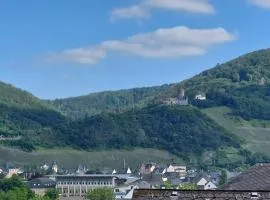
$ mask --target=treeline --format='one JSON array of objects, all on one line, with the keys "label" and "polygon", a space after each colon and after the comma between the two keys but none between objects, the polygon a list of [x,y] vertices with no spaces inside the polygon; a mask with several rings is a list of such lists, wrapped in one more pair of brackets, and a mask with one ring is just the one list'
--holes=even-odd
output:
[{"label": "treeline", "polygon": [[169,89],[172,85],[165,85],[153,87],[138,88],[123,90],[115,91],[111,91],[89,94],[89,95],[70,98],[64,99],[57,99],[54,101],[50,101],[49,103],[56,107],[59,111],[69,117],[74,119],[83,118],[86,116],[90,116],[98,114],[105,112],[117,113],[122,112],[133,109],[141,108],[146,106],[153,101],[154,97],[159,94]]},{"label": "treeline", "polygon": [[182,107],[180,106],[169,106],[162,105],[148,107],[135,111],[130,111],[120,114],[116,114],[106,113],[76,121],[59,127],[59,131],[66,136],[70,145],[76,148],[89,149],[106,149],[110,148],[115,149],[140,147],[165,149],[177,155],[190,154],[201,154],[205,149],[215,150],[222,146],[228,146],[239,147],[240,143],[239,139],[225,130],[197,109],[191,106]]},{"label": "treeline", "polygon": [[94,149],[117,149],[141,147],[165,149],[175,154],[188,157],[188,154],[199,154],[206,149],[214,150],[218,148],[222,145],[227,146],[239,146],[240,142],[237,138],[218,125],[197,109],[191,106],[182,107],[176,106],[154,105],[146,107],[142,109],[135,109],[120,113],[109,113],[105,112],[95,116],[86,117],[80,120],[71,120],[52,110],[35,110],[23,108],[9,107],[0,104],[0,130],[3,136],[22,136],[21,140],[9,141],[1,141],[2,144],[20,148],[26,151],[31,151],[38,147],[70,147],[87,150]]},{"label": "treeline", "polygon": [[39,196],[34,194],[26,184],[19,178],[15,176],[14,176],[9,179],[6,179],[2,177],[0,177],[0,199],[3,200],[55,200],[58,198],[58,194],[56,190],[52,189],[47,191],[44,196]]}]

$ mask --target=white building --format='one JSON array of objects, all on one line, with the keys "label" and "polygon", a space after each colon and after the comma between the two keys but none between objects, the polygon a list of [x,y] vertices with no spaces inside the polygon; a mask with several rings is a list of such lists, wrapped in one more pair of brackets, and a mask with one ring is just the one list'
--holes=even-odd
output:
[{"label": "white building", "polygon": [[14,175],[18,175],[23,173],[23,171],[18,168],[12,168],[10,169],[9,169],[7,174],[6,177],[6,178],[10,178]]},{"label": "white building", "polygon": [[213,183],[211,181],[207,183],[206,183],[204,187],[204,190],[216,190],[217,188],[217,186]]},{"label": "white building", "polygon": [[207,180],[207,179],[203,177],[197,182],[197,186],[201,189],[206,190],[213,190],[217,189],[217,186],[212,182]]},{"label": "white building", "polygon": [[203,187],[208,183],[208,179],[207,181],[204,177],[202,178],[197,182],[197,186],[203,186]]},{"label": "white building", "polygon": [[59,194],[63,197],[82,197],[86,195],[89,190],[96,188],[105,188],[103,187],[110,188],[114,188],[115,186],[115,181],[116,177],[113,175],[57,175],[55,176],[54,176],[56,183],[56,188],[59,192]]},{"label": "white building", "polygon": [[204,94],[199,94],[195,96],[195,99],[198,100],[205,101],[206,99],[206,95]]},{"label": "white building", "polygon": [[52,169],[53,173],[57,174],[59,169],[57,163],[55,161],[52,166]]},{"label": "white building", "polygon": [[180,173],[178,174],[182,177],[186,177],[187,173],[187,168],[186,166],[176,165],[172,165],[170,164],[166,170],[167,173]]}]

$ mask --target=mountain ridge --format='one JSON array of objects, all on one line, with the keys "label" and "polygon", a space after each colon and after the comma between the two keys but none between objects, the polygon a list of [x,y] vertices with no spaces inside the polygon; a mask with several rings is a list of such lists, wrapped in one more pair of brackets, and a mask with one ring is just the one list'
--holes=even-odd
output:
[{"label": "mountain ridge", "polygon": [[[221,147],[225,144],[224,148],[236,148],[241,152],[242,141],[219,123],[202,113],[202,109],[209,108],[216,108],[220,106],[228,106],[231,110],[231,116],[236,116],[248,120],[270,120],[270,72],[270,50],[266,49],[241,56],[223,64],[219,64],[214,68],[205,71],[191,78],[175,84],[169,84],[153,87],[138,88],[108,92],[95,93],[84,96],[52,101],[41,100],[24,90],[19,90],[12,86],[0,82],[0,134],[8,136],[13,135],[23,135],[23,140],[15,142],[1,142],[6,145],[17,146],[30,151],[38,147],[71,147],[81,149],[131,148],[148,146],[168,150],[173,153],[185,157],[195,153],[202,154],[205,150],[220,151],[217,147]],[[165,98],[177,97],[181,88],[185,89],[186,95],[190,100],[190,106],[174,106],[162,105]],[[205,93],[207,98],[204,102],[193,99],[197,93]],[[184,149],[179,148],[174,141],[169,139],[174,135],[183,139],[176,140]],[[185,146],[192,141],[196,141],[197,146],[191,146],[191,150]],[[204,145],[204,137],[208,137],[209,146]],[[212,132],[213,136],[205,134]],[[165,138],[163,133],[169,133]],[[155,132],[157,137],[152,136]],[[122,144],[117,147],[117,143]],[[179,117],[184,115],[186,118]],[[213,131],[216,128],[218,132]]]}]

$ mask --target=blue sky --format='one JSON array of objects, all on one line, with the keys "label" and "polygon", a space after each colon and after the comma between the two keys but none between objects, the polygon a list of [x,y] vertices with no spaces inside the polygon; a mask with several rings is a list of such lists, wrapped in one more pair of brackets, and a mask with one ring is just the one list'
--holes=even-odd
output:
[{"label": "blue sky", "polygon": [[41,1],[31,0],[22,1],[18,0],[2,0],[0,4],[0,80],[9,83],[26,90],[41,98],[49,99],[76,96],[98,91],[157,85],[181,81],[215,65],[254,50],[270,47],[270,0],[156,0],[56,0],[46,0]]}]

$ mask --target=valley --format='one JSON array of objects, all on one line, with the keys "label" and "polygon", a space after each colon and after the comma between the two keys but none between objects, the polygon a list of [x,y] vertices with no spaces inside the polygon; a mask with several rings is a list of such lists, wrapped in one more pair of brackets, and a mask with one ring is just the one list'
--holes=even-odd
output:
[{"label": "valley", "polygon": [[[210,165],[222,151],[223,158],[219,157],[219,160],[230,159],[232,154],[239,159],[229,160],[238,163],[250,162],[252,154],[261,153],[269,155],[270,143],[270,95],[269,91],[270,87],[270,50],[266,49],[250,53],[205,71],[187,80],[177,83],[153,87],[138,88],[126,90],[101,92],[73,98],[51,100],[51,101],[39,99],[27,92],[0,81],[0,134],[2,138],[20,138],[20,140],[1,140],[0,142],[3,148],[16,148],[27,152],[31,155],[41,149],[65,149],[75,149],[82,152],[123,151],[135,149],[151,148],[169,152],[187,162],[198,164],[207,157],[207,152],[211,152],[212,157],[208,158]],[[189,105],[168,105],[169,101],[177,102],[180,94],[187,100]],[[249,157],[243,160],[243,151],[250,151]],[[197,95],[205,97],[201,100],[197,99]]]}]

